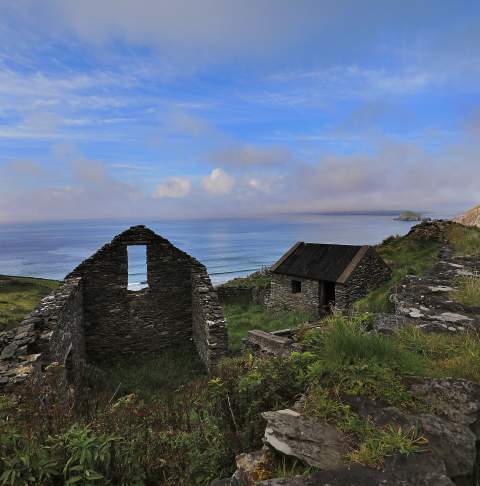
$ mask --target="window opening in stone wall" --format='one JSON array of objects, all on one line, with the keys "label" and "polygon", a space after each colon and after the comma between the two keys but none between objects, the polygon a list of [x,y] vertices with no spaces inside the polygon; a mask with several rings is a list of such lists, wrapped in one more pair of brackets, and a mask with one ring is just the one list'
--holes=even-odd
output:
[{"label": "window opening in stone wall", "polygon": [[296,280],[292,280],[291,283],[291,289],[292,293],[301,293],[301,281]]},{"label": "window opening in stone wall", "polygon": [[147,260],[146,245],[130,245],[127,247],[128,255],[128,290],[133,291],[139,291],[148,288],[147,267]]}]

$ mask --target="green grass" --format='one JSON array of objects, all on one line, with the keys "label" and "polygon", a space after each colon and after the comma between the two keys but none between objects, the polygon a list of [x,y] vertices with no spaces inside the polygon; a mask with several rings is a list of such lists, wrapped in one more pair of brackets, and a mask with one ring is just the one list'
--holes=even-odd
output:
[{"label": "green grass", "polygon": [[414,327],[408,327],[399,331],[394,335],[393,339],[401,348],[415,353],[424,358],[424,375],[438,377],[450,377],[467,379],[480,384],[480,335],[475,332],[465,333],[457,335],[431,333],[427,334]]},{"label": "green grass", "polygon": [[257,287],[262,288],[266,287],[270,284],[271,280],[271,275],[268,271],[264,270],[260,270],[245,277],[241,277],[233,279],[222,284],[222,286],[231,287],[238,287],[236,286],[245,287]]},{"label": "green grass", "polygon": [[453,247],[456,253],[463,256],[473,256],[480,259],[480,229],[475,227],[468,227],[458,224],[453,224],[448,231],[447,235],[449,242]]},{"label": "green grass", "polygon": [[480,307],[480,274],[477,274],[472,275],[459,277],[455,284],[458,290],[450,292],[450,297],[455,301],[463,305],[471,307]]},{"label": "green grass", "polygon": [[437,259],[439,250],[441,246],[440,242],[420,240],[412,236],[393,236],[388,238],[375,248],[377,251],[392,269],[392,278],[388,283],[372,291],[364,298],[359,300],[355,305],[360,312],[368,311],[373,312],[387,312],[392,309],[389,300],[390,291],[392,287],[397,284],[407,275],[422,275],[429,271]]},{"label": "green grass", "polygon": [[42,298],[58,287],[59,281],[22,277],[13,277],[0,275],[0,331],[17,326],[27,314],[33,310]]},{"label": "green grass", "polygon": [[175,393],[182,387],[206,374],[205,368],[193,346],[188,345],[168,349],[154,353],[143,354],[132,359],[132,357],[122,357],[110,362],[104,362],[99,364],[102,374],[101,378],[102,383],[96,384],[97,388],[106,387],[110,393],[115,393],[118,397],[130,394],[135,394],[140,398],[149,400]]},{"label": "green grass", "polygon": [[309,313],[297,311],[273,312],[266,309],[263,306],[254,304],[224,304],[224,310],[227,321],[227,326],[230,348],[232,352],[238,352],[241,348],[241,341],[247,334],[249,330],[257,330],[272,331],[296,327],[308,321],[312,317]]}]

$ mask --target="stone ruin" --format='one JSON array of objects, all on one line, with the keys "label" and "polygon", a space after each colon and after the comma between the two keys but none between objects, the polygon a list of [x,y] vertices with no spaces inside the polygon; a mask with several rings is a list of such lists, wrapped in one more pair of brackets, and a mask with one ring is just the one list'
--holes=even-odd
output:
[{"label": "stone ruin", "polygon": [[[0,392],[13,390],[15,386],[32,377],[41,378],[44,370],[53,363],[58,363],[62,371],[62,383],[76,390],[81,390],[85,380],[86,364],[118,355],[159,351],[193,341],[200,357],[209,371],[228,351],[226,324],[223,312],[205,267],[196,260],[144,226],[134,226],[119,235],[82,263],[67,276],[59,288],[43,299],[35,310],[27,316],[18,328],[0,333]],[[147,288],[137,291],[128,290],[128,246],[141,245],[146,246]]]}]

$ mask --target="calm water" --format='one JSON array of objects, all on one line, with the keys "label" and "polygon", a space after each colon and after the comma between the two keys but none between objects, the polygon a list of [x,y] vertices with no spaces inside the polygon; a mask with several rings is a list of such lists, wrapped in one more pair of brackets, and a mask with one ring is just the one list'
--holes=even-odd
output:
[{"label": "calm water", "polygon": [[[215,284],[243,275],[272,263],[297,241],[349,244],[375,244],[391,234],[405,234],[414,223],[393,221],[392,215],[319,215],[293,216],[264,219],[201,220],[187,221],[94,221],[23,224],[0,224],[0,274],[27,276],[61,279],[78,264],[119,233],[133,224],[144,224],[205,264]],[[138,276],[138,282],[143,280],[141,256],[133,255],[129,273]]]}]

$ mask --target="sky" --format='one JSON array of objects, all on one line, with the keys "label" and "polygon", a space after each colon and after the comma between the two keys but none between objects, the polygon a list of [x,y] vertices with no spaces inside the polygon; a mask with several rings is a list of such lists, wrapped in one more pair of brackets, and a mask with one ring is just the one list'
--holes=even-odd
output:
[{"label": "sky", "polygon": [[480,3],[476,0],[83,0],[0,0],[0,222],[106,218],[161,218],[246,217],[303,212],[385,210],[462,211],[480,202]]}]

